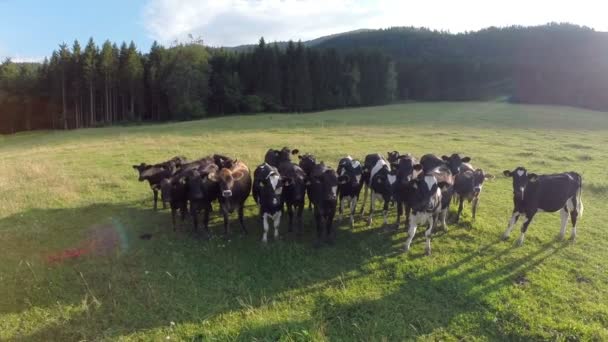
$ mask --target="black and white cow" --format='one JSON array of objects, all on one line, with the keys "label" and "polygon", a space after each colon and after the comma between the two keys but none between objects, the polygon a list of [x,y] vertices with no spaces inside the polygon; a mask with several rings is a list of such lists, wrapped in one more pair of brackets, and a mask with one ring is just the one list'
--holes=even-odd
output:
[{"label": "black and white cow", "polygon": [[391,167],[392,172],[397,170],[400,158],[404,157],[406,156],[402,155],[397,151],[393,151],[391,152],[387,152],[387,160]]},{"label": "black and white cow", "polygon": [[362,188],[362,176],[363,168],[361,164],[358,160],[354,160],[351,156],[347,156],[339,161],[337,170],[338,176],[339,216],[339,220],[342,220],[342,217],[345,203],[347,203],[350,211],[350,227],[354,228],[354,216],[358,199]]},{"label": "black and white cow", "polygon": [[216,172],[211,173],[206,177],[212,182],[218,183],[220,192],[219,202],[224,219],[224,234],[228,234],[229,221],[228,216],[237,209],[238,217],[243,233],[248,233],[244,223],[244,203],[250,194],[252,186],[252,181],[248,167],[242,161],[234,161],[232,168],[223,168]]},{"label": "black and white cow", "polygon": [[283,184],[278,169],[265,163],[256,168],[254,172],[253,196],[260,209],[260,215],[262,219],[264,231],[262,239],[262,242],[266,243],[269,229],[268,218],[273,219],[274,235],[275,240],[279,238],[279,230],[281,217],[283,206]]},{"label": "black and white cow", "polygon": [[405,210],[406,226],[409,221],[411,210],[411,204],[414,199],[414,196],[417,190],[413,187],[413,183],[412,181],[416,179],[422,170],[422,165],[418,164],[414,157],[410,156],[406,158],[401,158],[398,160],[398,164],[396,168],[396,180],[393,186],[393,195],[397,204],[397,212],[396,229],[399,229],[401,217]]},{"label": "black and white cow", "polygon": [[416,233],[418,224],[424,224],[428,223],[428,228],[425,232],[426,242],[426,254],[431,255],[431,236],[435,225],[438,220],[442,210],[442,192],[438,180],[433,172],[419,176],[412,182],[413,194],[409,199],[409,204],[412,211],[409,221],[408,236],[405,246],[405,252],[409,251],[411,243]]},{"label": "black and white cow", "polygon": [[450,156],[442,155],[442,159],[446,164],[449,168],[451,172],[454,176],[461,172],[468,171],[474,171],[473,167],[469,163],[471,159],[470,157],[462,157],[458,154],[455,153]]},{"label": "black and white cow", "polygon": [[326,241],[332,245],[335,240],[335,232],[333,228],[333,220],[335,215],[337,202],[337,197],[338,177],[336,171],[326,166],[322,161],[314,167],[311,173],[310,182],[310,198],[314,205],[314,213],[317,229],[317,237],[315,245],[320,246],[324,230],[322,223],[325,222]]},{"label": "black and white cow", "polygon": [[302,216],[304,207],[306,192],[306,173],[297,165],[293,163],[281,163],[279,170],[283,183],[283,201],[286,207],[289,218],[289,223],[288,230],[290,233],[293,229],[294,213],[295,212],[297,224],[297,235],[301,234],[303,229],[303,223]]},{"label": "black and white cow", "polygon": [[[298,155],[299,161],[298,166],[305,172],[306,176],[306,183],[309,184],[309,179],[312,173],[312,171],[316,164],[316,158],[311,154],[307,153],[303,155]],[[310,188],[311,187],[307,186],[307,194],[309,198],[309,205],[308,209],[311,210],[313,202],[310,199]]]},{"label": "black and white cow", "polygon": [[513,194],[514,210],[506,230],[503,235],[504,240],[508,238],[519,217],[523,215],[526,219],[521,228],[521,234],[518,240],[518,245],[522,244],[529,225],[537,212],[561,212],[561,228],[559,236],[562,240],[565,236],[569,213],[572,226],[571,239],[576,240],[577,219],[583,214],[582,191],[582,176],[575,172],[569,172],[557,174],[541,175],[530,173],[523,167],[517,167],[514,171],[504,170],[504,175],[513,179]]},{"label": "black and white cow", "polygon": [[365,206],[366,204],[369,190],[372,173],[375,173],[384,167],[389,167],[387,162],[380,154],[377,153],[373,154],[369,154],[365,157],[363,166],[362,175],[362,181],[364,192],[363,196],[363,200],[360,211],[360,215],[363,215]]},{"label": "black and white cow", "polygon": [[472,204],[472,218],[475,219],[480,195],[483,187],[484,181],[487,179],[491,179],[494,177],[488,174],[487,174],[481,169],[477,169],[473,171],[468,170],[462,171],[455,176],[454,185],[454,191],[456,199],[459,201],[458,214],[457,212],[456,222],[458,222],[463,209],[463,205],[465,200]]}]

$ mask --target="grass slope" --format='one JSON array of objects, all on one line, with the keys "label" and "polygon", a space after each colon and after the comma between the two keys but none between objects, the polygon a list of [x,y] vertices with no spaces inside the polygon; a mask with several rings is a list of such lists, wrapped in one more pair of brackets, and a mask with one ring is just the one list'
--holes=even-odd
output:
[{"label": "grass slope", "polygon": [[[608,340],[608,287],[606,230],[608,114],[563,107],[523,106],[498,103],[429,103],[342,110],[302,115],[263,115],[220,118],[186,123],[18,134],[0,139],[0,340],[245,340],[318,341],[333,340]],[[281,240],[262,247],[253,201],[249,200],[246,215],[251,234],[244,238],[234,226],[229,239],[196,240],[191,235],[188,221],[176,235],[171,231],[168,211],[151,211],[151,193],[145,184],[137,182],[132,163],[161,161],[179,153],[193,158],[217,152],[235,156],[253,167],[261,161],[267,148],[286,145],[311,153],[333,166],[345,153],[361,158],[367,153],[394,150],[416,154],[461,152],[472,157],[475,164],[498,177],[485,185],[476,222],[471,222],[470,207],[465,207],[463,222],[433,236],[433,256],[424,257],[423,233],[419,233],[409,254],[402,253],[406,232],[382,233],[380,212],[371,230],[360,218],[352,231],[346,221],[339,227],[336,246],[313,250],[311,216],[306,212],[307,234],[300,240],[287,234],[284,220]],[[585,213],[580,223],[577,243],[555,241],[559,228],[559,214],[539,214],[531,226],[524,247],[514,247],[517,229],[508,243],[499,241],[511,211],[511,182],[500,174],[521,164],[537,174],[575,170],[583,173]],[[98,243],[115,242],[119,246],[61,262],[49,262],[49,257],[63,250],[85,246],[92,235]],[[217,237],[223,228],[215,210],[211,227]],[[138,238],[142,233],[152,233],[150,241]]]}]

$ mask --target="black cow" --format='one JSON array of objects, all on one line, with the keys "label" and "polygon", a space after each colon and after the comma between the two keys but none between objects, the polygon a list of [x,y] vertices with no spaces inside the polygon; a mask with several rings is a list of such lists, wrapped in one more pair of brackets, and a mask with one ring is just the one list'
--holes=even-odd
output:
[{"label": "black cow", "polygon": [[244,203],[251,192],[252,182],[249,169],[242,161],[234,161],[232,168],[223,168],[216,172],[209,173],[207,177],[211,182],[219,183],[220,190],[220,195],[219,200],[224,220],[224,227],[225,235],[227,235],[229,223],[228,216],[236,210],[238,211],[238,217],[243,233],[247,234],[247,230],[244,224]]},{"label": "black cow", "polygon": [[361,164],[358,160],[354,160],[351,156],[347,156],[339,161],[337,170],[338,176],[339,215],[339,220],[342,220],[345,202],[348,203],[350,211],[350,227],[354,228],[354,216],[358,199],[362,188],[362,178],[363,168]]},{"label": "black cow", "polygon": [[310,183],[311,194],[310,198],[314,205],[314,215],[317,227],[317,239],[314,245],[320,246],[323,233],[322,221],[325,221],[326,241],[332,245],[335,240],[335,232],[332,227],[334,215],[336,211],[337,197],[338,177],[336,172],[326,166],[322,162],[314,167],[311,174]]},{"label": "black cow", "polygon": [[[138,180],[141,182],[147,180],[151,189],[153,191],[154,205],[153,203],[154,210],[157,210],[158,193],[160,189],[160,184],[162,180],[170,177],[175,174],[180,166],[186,162],[186,158],[182,156],[177,156],[169,160],[161,163],[150,165],[145,163],[141,163],[138,165],[132,165],[133,169],[137,170],[139,174]],[[163,202],[163,208],[166,208],[166,202]]]},{"label": "black cow", "polygon": [[491,179],[494,177],[486,173],[481,169],[477,169],[474,171],[467,170],[456,175],[454,183],[454,192],[459,203],[458,211],[456,219],[456,222],[458,222],[463,209],[464,200],[467,200],[470,204],[472,201],[472,218],[475,219],[477,209],[480,195],[482,190],[484,181],[487,179]]},{"label": "black cow", "polygon": [[442,192],[438,180],[433,172],[422,175],[412,182],[412,186],[414,190],[413,194],[409,199],[409,204],[412,210],[409,222],[408,237],[405,246],[405,252],[409,251],[411,243],[416,233],[418,224],[423,224],[428,223],[428,228],[425,232],[426,242],[426,254],[431,255],[431,236],[434,226],[437,221],[442,210]]},{"label": "black cow", "polygon": [[208,177],[209,174],[218,172],[219,168],[214,162],[191,172],[186,178],[186,183],[188,186],[188,199],[190,203],[190,211],[193,221],[193,228],[196,233],[198,230],[198,213],[202,211],[203,213],[203,227],[206,234],[211,234],[208,227],[209,219],[209,215],[212,210],[212,203],[219,198],[220,192],[218,183],[210,181]]},{"label": "black cow", "polygon": [[[305,172],[307,180],[307,183],[310,183],[309,180],[312,171],[316,164],[316,158],[311,154],[307,153],[303,155],[298,155],[299,161],[299,167]],[[312,202],[310,199],[310,188],[311,187],[307,186],[307,194],[309,198],[309,210],[313,209],[312,208]]]},{"label": "black cow", "polygon": [[297,233],[301,235],[303,226],[302,216],[304,207],[306,191],[306,173],[297,165],[293,163],[282,163],[279,168],[280,173],[283,181],[283,201],[287,208],[287,212],[289,216],[289,226],[288,231],[291,232],[293,228],[293,220],[294,212],[295,210],[297,225]]},{"label": "black cow", "polygon": [[262,220],[264,230],[262,242],[266,243],[269,228],[268,221],[269,217],[273,220],[274,228],[274,236],[277,240],[279,236],[279,228],[283,205],[283,183],[277,168],[265,163],[256,168],[254,172],[254,180],[252,193],[256,202],[259,206],[260,210],[260,216]]},{"label": "black cow", "polygon": [[173,231],[176,231],[176,214],[179,209],[182,221],[184,220],[186,214],[188,198],[187,197],[187,185],[184,177],[171,177],[162,179],[160,185],[162,203],[169,203],[171,211]]},{"label": "black cow", "polygon": [[395,200],[397,203],[397,212],[396,229],[399,229],[401,217],[405,210],[406,226],[409,221],[411,210],[411,204],[414,200],[415,190],[412,181],[415,180],[422,170],[422,165],[418,164],[414,157],[409,156],[408,158],[399,158],[396,174],[396,180],[393,186],[393,193]]},{"label": "black cow", "polygon": [[540,211],[551,212],[561,211],[561,228],[559,236],[562,240],[565,236],[569,213],[572,225],[571,239],[575,241],[577,220],[583,214],[582,191],[582,176],[575,172],[569,172],[557,174],[541,175],[530,173],[523,167],[517,167],[514,171],[504,170],[504,175],[513,179],[514,205],[513,213],[506,230],[503,235],[504,240],[508,238],[520,215],[525,215],[526,219],[521,228],[521,234],[518,240],[518,245],[523,244],[526,231],[535,214]]},{"label": "black cow", "polygon": [[270,149],[266,152],[264,160],[267,164],[278,168],[282,162],[291,162],[290,155],[297,155],[300,151],[297,149],[291,150],[289,147],[285,147],[280,150]]}]

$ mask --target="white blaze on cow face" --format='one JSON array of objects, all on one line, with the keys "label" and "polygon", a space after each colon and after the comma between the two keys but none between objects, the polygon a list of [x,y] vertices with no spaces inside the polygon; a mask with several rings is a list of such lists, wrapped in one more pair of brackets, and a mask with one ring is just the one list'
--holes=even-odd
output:
[{"label": "white blaze on cow face", "polygon": [[361,175],[356,175],[355,178],[357,183],[360,183],[361,177]]},{"label": "white blaze on cow face", "polygon": [[390,174],[386,177],[388,177],[389,184],[394,184],[396,180],[396,175],[392,175]]},{"label": "white blaze on cow face", "polygon": [[523,176],[525,172],[524,170],[517,170],[516,173],[517,173],[519,177]]},{"label": "white blaze on cow face", "polygon": [[431,175],[426,175],[424,178],[424,180],[429,190],[431,190],[433,186],[437,184],[437,181],[435,177]]},{"label": "white blaze on cow face", "polygon": [[280,176],[277,174],[273,172],[274,173],[269,174],[268,178],[270,182],[273,189],[274,190],[276,190],[280,179]]},{"label": "white blaze on cow face", "polygon": [[331,191],[332,189],[332,193],[335,197],[337,194],[337,186],[332,186]]}]

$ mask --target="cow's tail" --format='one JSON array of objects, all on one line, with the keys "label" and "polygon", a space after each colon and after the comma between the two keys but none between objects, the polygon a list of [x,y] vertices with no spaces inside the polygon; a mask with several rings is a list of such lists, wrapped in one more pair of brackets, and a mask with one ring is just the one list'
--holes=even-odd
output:
[{"label": "cow's tail", "polygon": [[575,174],[577,178],[578,186],[576,195],[575,200],[576,209],[579,217],[582,217],[584,209],[584,207],[582,201],[582,176],[577,173],[573,173]]}]

